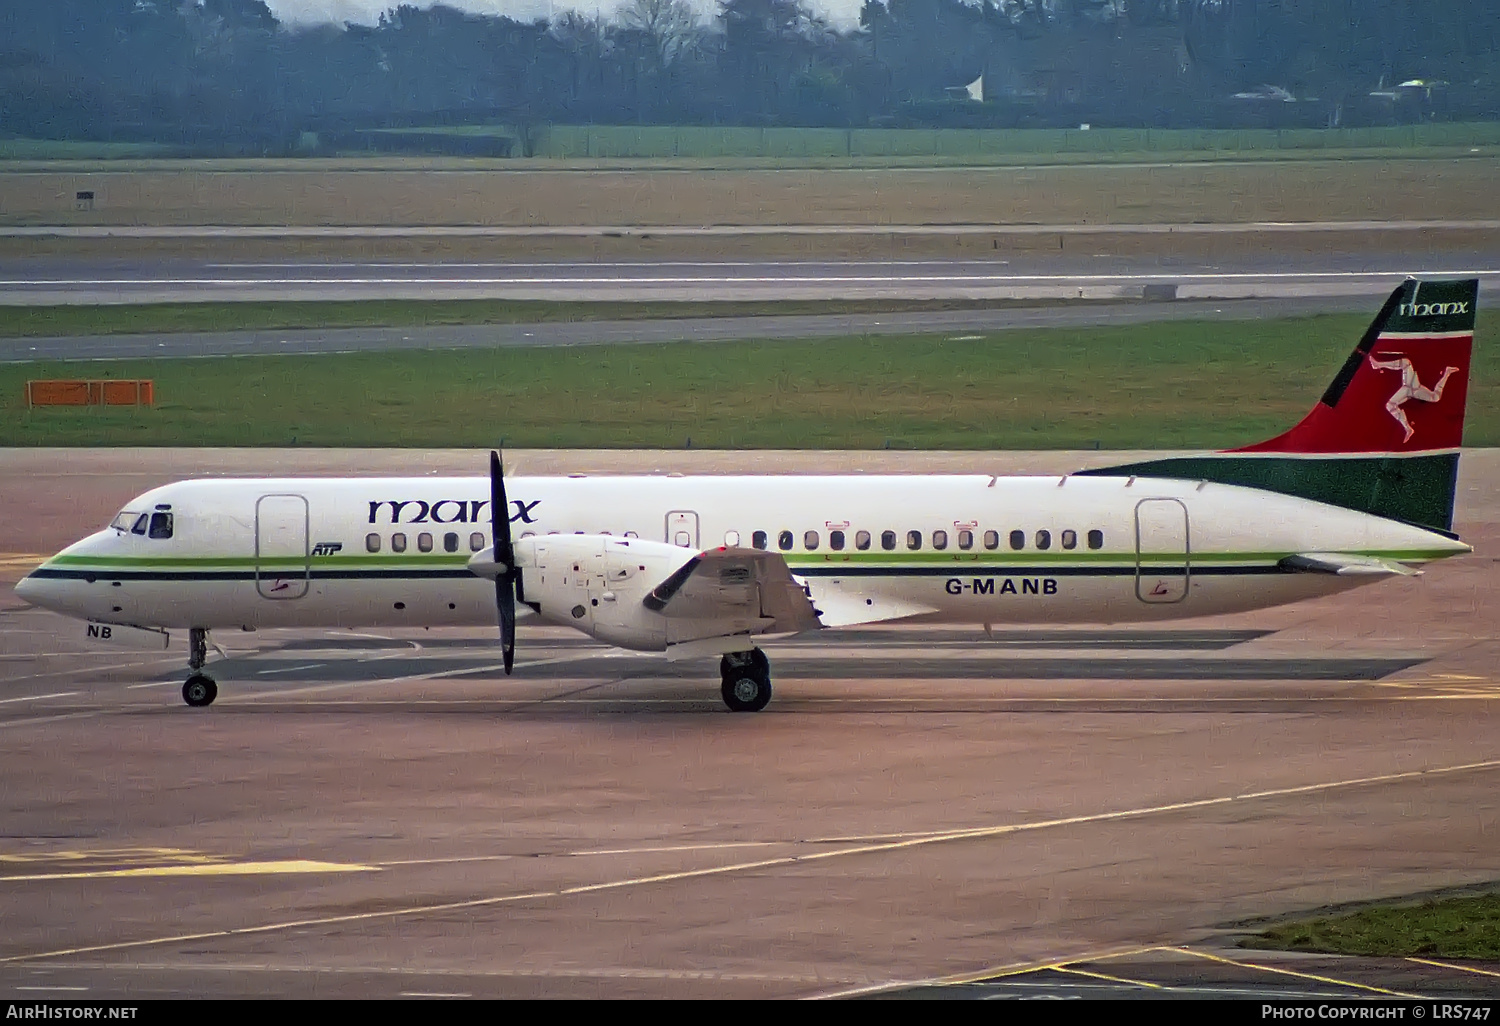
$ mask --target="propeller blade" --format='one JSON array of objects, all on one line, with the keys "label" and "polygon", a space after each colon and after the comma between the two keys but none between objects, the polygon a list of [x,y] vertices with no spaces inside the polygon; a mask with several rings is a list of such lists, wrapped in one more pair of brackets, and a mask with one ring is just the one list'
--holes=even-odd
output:
[{"label": "propeller blade", "polygon": [[516,613],[515,604],[520,575],[515,567],[514,552],[510,531],[509,504],[505,489],[503,467],[498,453],[492,450],[490,460],[490,475],[493,549],[496,565],[503,568],[495,578],[497,607],[501,634],[502,655],[505,673],[511,674],[514,661]]},{"label": "propeller blade", "polygon": [[501,630],[502,655],[505,674],[511,675],[514,661],[516,613],[514,589],[510,581],[496,578],[496,598]]}]

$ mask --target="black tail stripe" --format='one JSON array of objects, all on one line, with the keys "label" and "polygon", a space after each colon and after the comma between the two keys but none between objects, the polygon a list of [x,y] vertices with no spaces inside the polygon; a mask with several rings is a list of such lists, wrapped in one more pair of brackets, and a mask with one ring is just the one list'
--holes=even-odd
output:
[{"label": "black tail stripe", "polygon": [[1354,350],[1326,390],[1320,401],[1324,405],[1332,408],[1337,404],[1386,325],[1395,314],[1411,284],[1407,281],[1392,292]]}]

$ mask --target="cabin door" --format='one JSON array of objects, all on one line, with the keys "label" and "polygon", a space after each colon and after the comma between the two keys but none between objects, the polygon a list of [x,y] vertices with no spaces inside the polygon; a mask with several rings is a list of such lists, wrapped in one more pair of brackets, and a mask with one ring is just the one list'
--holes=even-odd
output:
[{"label": "cabin door", "polygon": [[1136,543],[1136,594],[1141,601],[1156,604],[1180,603],[1187,597],[1190,580],[1190,538],[1188,512],[1184,503],[1176,499],[1163,498],[1140,500],[1135,509]]},{"label": "cabin door", "polygon": [[275,600],[297,599],[305,595],[309,587],[310,552],[308,543],[309,533],[309,508],[304,496],[292,494],[273,494],[262,496],[256,503],[256,527],[255,570],[257,591],[263,597]]}]

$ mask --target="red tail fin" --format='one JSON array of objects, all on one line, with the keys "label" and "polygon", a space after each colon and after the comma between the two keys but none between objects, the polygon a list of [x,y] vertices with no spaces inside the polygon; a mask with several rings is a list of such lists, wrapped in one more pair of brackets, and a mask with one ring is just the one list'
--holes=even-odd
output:
[{"label": "red tail fin", "polygon": [[1394,291],[1358,345],[1314,409],[1292,429],[1273,439],[1229,452],[1299,454],[1417,453],[1455,450],[1461,445],[1479,284],[1477,279],[1420,282],[1411,278]]}]

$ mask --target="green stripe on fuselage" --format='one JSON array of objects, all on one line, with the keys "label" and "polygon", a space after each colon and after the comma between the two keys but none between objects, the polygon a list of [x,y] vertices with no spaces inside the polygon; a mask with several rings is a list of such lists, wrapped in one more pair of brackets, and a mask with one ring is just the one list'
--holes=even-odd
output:
[{"label": "green stripe on fuselage", "polygon": [[1148,477],[1201,481],[1249,487],[1289,495],[1444,532],[1451,531],[1458,462],[1456,452],[1403,457],[1344,455],[1280,456],[1224,454],[1167,458],[1115,467],[1079,471],[1077,476]]},{"label": "green stripe on fuselage", "polygon": [[[780,553],[793,571],[811,568],[947,567],[953,570],[1093,566],[1177,565],[1184,560],[1180,553],[1066,552],[1026,550],[1007,552],[856,552]],[[350,556],[258,560],[253,557],[191,556],[187,557],[99,556],[65,553],[45,562],[45,566],[82,570],[190,570],[230,569],[276,571],[443,569],[466,568],[468,555]],[[1194,565],[1225,565],[1274,564],[1295,552],[1284,551],[1190,552],[1186,558]],[[1339,550],[1350,555],[1368,556],[1407,562],[1423,562],[1455,555],[1453,549],[1361,549]]]}]

